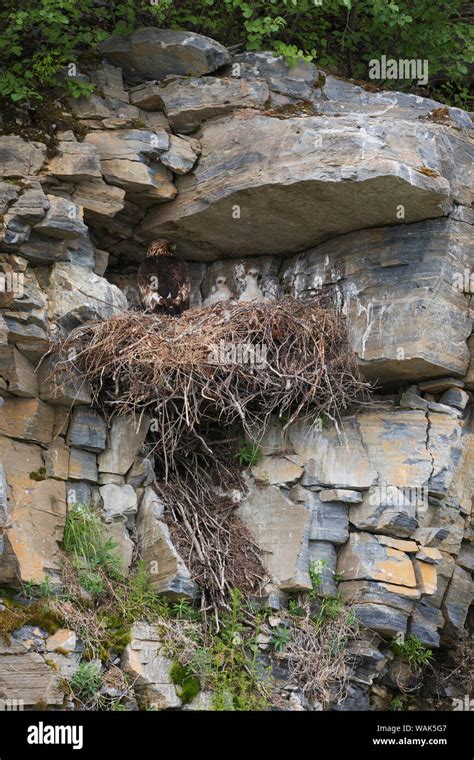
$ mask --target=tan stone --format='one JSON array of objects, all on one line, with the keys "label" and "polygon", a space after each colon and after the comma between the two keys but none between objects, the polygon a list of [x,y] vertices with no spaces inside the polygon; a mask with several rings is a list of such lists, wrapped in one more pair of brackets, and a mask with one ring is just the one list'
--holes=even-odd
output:
[{"label": "tan stone", "polygon": [[54,422],[54,410],[39,399],[12,398],[6,398],[0,416],[0,434],[14,438],[23,439],[31,442],[47,444],[51,442]]},{"label": "tan stone", "polygon": [[433,547],[421,547],[417,553],[415,558],[429,563],[436,564],[441,561],[443,556],[441,552],[437,548]]},{"label": "tan stone", "polygon": [[76,189],[72,196],[75,202],[94,214],[107,217],[111,217],[123,209],[124,204],[125,190],[106,183],[101,179],[94,179],[81,183]]},{"label": "tan stone", "polygon": [[0,636],[0,700],[17,700],[26,707],[33,707],[42,705],[61,706],[66,696],[60,684],[60,680],[56,671],[47,664],[41,654],[29,651],[21,642],[12,641],[8,646]]},{"label": "tan stone", "polygon": [[376,537],[366,533],[352,533],[347,543],[343,548],[338,560],[337,570],[344,580],[353,580],[362,579],[380,581],[401,586],[416,587],[416,580],[412,563],[407,555],[397,549],[385,546],[378,541]]},{"label": "tan stone", "polygon": [[436,566],[432,564],[415,559],[414,563],[417,585],[422,594],[433,595],[437,589],[437,579]]},{"label": "tan stone", "polygon": [[394,538],[389,536],[377,535],[377,539],[381,544],[397,549],[406,553],[417,553],[419,548],[418,544],[414,541],[400,539]]},{"label": "tan stone", "polygon": [[36,480],[29,476],[32,472],[38,476],[43,465],[42,451],[40,447],[0,437],[0,457],[2,461],[8,486],[9,497],[6,529],[4,534],[8,561],[1,564],[0,579],[4,581],[12,581],[16,580],[42,582],[47,574],[56,574],[60,567],[60,558],[58,542],[62,540],[66,511],[66,486],[64,482],[50,479]]},{"label": "tan stone", "polygon": [[33,365],[13,345],[0,346],[0,377],[6,380],[8,392],[14,395],[22,397],[36,397],[38,394],[38,380]]},{"label": "tan stone", "polygon": [[251,468],[252,476],[257,480],[272,485],[276,484],[293,483],[299,479],[303,473],[303,467],[291,461],[285,457],[264,457],[263,460]]},{"label": "tan stone", "polygon": [[73,631],[68,629],[60,628],[52,635],[47,638],[46,643],[46,649],[49,651],[64,650],[63,654],[66,652],[70,653],[76,648],[77,638],[76,633]]},{"label": "tan stone", "polygon": [[394,412],[373,412],[358,414],[358,420],[363,442],[367,449],[371,464],[379,472],[380,482],[400,487],[405,486],[413,487],[425,485],[431,473],[432,461],[426,446],[427,421],[424,412],[420,410],[402,410]]},{"label": "tan stone", "polygon": [[46,470],[47,477],[54,478],[61,480],[67,480],[69,472],[69,464],[70,450],[62,438],[59,437],[54,440],[49,448],[43,454]]}]

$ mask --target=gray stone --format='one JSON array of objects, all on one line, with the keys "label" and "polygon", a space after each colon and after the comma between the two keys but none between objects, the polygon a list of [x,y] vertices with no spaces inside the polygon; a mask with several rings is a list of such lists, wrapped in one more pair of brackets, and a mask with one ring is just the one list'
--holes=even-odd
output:
[{"label": "gray stone", "polygon": [[132,627],[131,634],[131,641],[125,649],[122,658],[122,669],[131,676],[141,709],[151,708],[160,709],[180,708],[181,700],[177,695],[170,673],[173,662],[170,658],[164,655],[158,627],[144,622],[135,622]]},{"label": "gray stone", "polygon": [[154,483],[155,478],[154,463],[153,458],[137,459],[127,474],[127,483],[131,484],[134,488],[141,486],[149,486]]},{"label": "gray stone", "polygon": [[469,572],[474,573],[474,544],[466,542],[463,542],[460,549],[459,553],[457,557],[457,562],[461,567]]},{"label": "gray stone", "polygon": [[89,450],[97,453],[106,448],[106,426],[105,421],[99,413],[92,409],[82,406],[73,410],[67,436],[67,440],[69,445]]},{"label": "gray stone", "polygon": [[94,274],[75,264],[67,263],[54,264],[49,277],[46,291],[48,296],[47,312],[50,320],[57,323],[64,330],[69,331],[85,322],[106,319],[116,315],[126,308],[126,299],[120,290],[106,280]]},{"label": "gray stone", "polygon": [[139,419],[132,417],[116,417],[112,422],[109,434],[109,445],[107,449],[99,455],[99,470],[102,472],[114,473],[120,475],[124,475],[128,472],[145,440],[149,424],[149,417],[143,416]]},{"label": "gray stone", "polygon": [[32,232],[29,236],[27,241],[23,242],[19,248],[19,254],[33,264],[47,264],[59,261],[68,261],[67,241],[44,236]]},{"label": "gray stone", "polygon": [[19,187],[7,181],[0,181],[0,214],[4,214],[11,202],[17,199],[20,191]]},{"label": "gray stone", "polygon": [[408,409],[417,409],[426,410],[428,407],[428,401],[419,395],[418,391],[417,386],[413,386],[403,393],[400,399],[400,407]]},{"label": "gray stone", "polygon": [[173,597],[195,599],[197,592],[197,588],[187,567],[172,542],[168,526],[162,518],[163,514],[163,504],[156,494],[151,488],[147,488],[139,509],[137,524],[137,535],[141,558],[145,563],[150,579],[151,586],[157,593]]},{"label": "gray stone", "polygon": [[71,481],[67,483],[67,500],[68,508],[71,508],[78,504],[90,506],[92,501],[92,488],[89,482],[83,481],[75,482]]},{"label": "gray stone", "polygon": [[349,518],[352,525],[361,530],[366,530],[389,535],[405,537],[409,537],[418,526],[416,514],[416,502],[412,500],[406,495],[405,491],[394,486],[380,487],[376,486],[364,493],[362,505],[355,505],[350,508]]},{"label": "gray stone", "polygon": [[63,480],[67,480],[69,473],[69,462],[70,454],[69,449],[62,438],[59,436],[54,438],[51,444],[43,454],[43,456],[47,477]]},{"label": "gray stone", "polygon": [[341,502],[351,504],[361,503],[363,498],[362,494],[360,492],[346,489],[322,489],[318,494],[320,501],[325,502]]},{"label": "gray stone", "polygon": [[395,636],[399,633],[405,633],[407,629],[408,615],[400,610],[392,607],[381,604],[359,604],[355,603],[352,608],[355,616],[362,625],[386,637],[391,637]]},{"label": "gray stone", "polygon": [[460,388],[452,388],[444,392],[440,400],[440,403],[462,410],[464,410],[468,403],[471,396],[465,391]]},{"label": "gray stone", "polygon": [[446,378],[435,378],[419,383],[419,388],[421,392],[436,394],[441,393],[452,388],[463,388],[465,384],[462,379],[451,377]]},{"label": "gray stone", "polygon": [[139,29],[129,36],[112,36],[100,44],[100,51],[110,62],[122,68],[129,74],[141,79],[164,79],[167,75],[200,76],[210,73],[230,62],[230,56],[227,50],[219,43],[203,35],[182,31],[177,31],[149,27]]},{"label": "gray stone", "polygon": [[171,135],[169,139],[170,141],[168,149],[160,155],[160,160],[162,164],[171,170],[176,174],[183,175],[190,172],[197,160],[198,156],[193,147],[186,139]]},{"label": "gray stone", "polygon": [[89,383],[84,380],[79,371],[72,364],[64,366],[58,362],[58,357],[52,354],[43,358],[37,369],[39,388],[39,397],[50,405],[70,407],[79,404],[88,404],[92,402]]},{"label": "gray stone", "polygon": [[90,179],[79,184],[72,195],[73,201],[88,211],[98,216],[111,217],[123,209],[124,205],[125,190],[106,183],[102,179]]},{"label": "gray stone", "polygon": [[65,695],[58,676],[54,669],[49,666],[41,654],[30,651],[22,642],[12,640],[9,645],[0,638],[0,700],[16,700],[25,707],[39,709],[41,705],[45,705],[60,707],[64,701]]},{"label": "gray stone", "polygon": [[342,597],[350,603],[356,602],[360,605],[365,604],[378,605],[382,605],[386,607],[392,607],[408,615],[412,613],[415,605],[420,598],[421,594],[418,589],[395,585],[390,583],[369,581],[365,580],[354,580],[352,581],[344,581],[339,584],[338,589]]},{"label": "gray stone", "polygon": [[113,484],[108,484],[100,487],[99,491],[103,502],[104,516],[105,521],[108,522],[116,518],[128,516],[137,513],[137,496],[133,487],[127,484],[121,486]]},{"label": "gray stone", "polygon": [[[129,95],[132,104],[145,111],[157,111],[163,109],[163,101],[161,95],[164,92],[164,88],[157,82],[146,82],[130,89]],[[174,80],[167,85],[170,86],[179,80]]]},{"label": "gray stone", "polygon": [[12,178],[22,178],[35,174],[41,169],[46,157],[46,146],[40,142],[27,141],[20,137],[15,135],[0,136],[0,176],[7,179]]},{"label": "gray stone", "polygon": [[48,168],[49,173],[62,180],[77,183],[95,178],[102,178],[99,156],[96,147],[86,142],[65,141],[58,144],[58,153],[51,161]]},{"label": "gray stone", "polygon": [[[311,514],[308,509],[289,500],[277,486],[266,486],[260,487],[250,484],[249,493],[239,506],[236,512],[248,528],[258,546],[263,550],[264,563],[276,586],[285,591],[310,590],[311,586],[308,571],[308,540]],[[291,524],[291,530],[287,529]]]},{"label": "gray stone", "polygon": [[145,129],[122,129],[112,132],[98,131],[90,133],[86,136],[86,141],[96,147],[100,155],[102,172],[107,183],[122,188],[131,199],[135,199],[140,203],[151,201],[157,202],[172,199],[176,194],[176,189],[172,182],[172,174],[158,162],[161,155],[170,148],[170,137],[164,129],[157,132]]},{"label": "gray stone", "polygon": [[349,534],[348,506],[342,503],[321,502],[317,494],[309,493],[307,504],[311,511],[311,523],[309,536],[311,540],[324,541],[329,541],[335,544],[342,544],[347,541]]},{"label": "gray stone", "polygon": [[291,67],[282,56],[270,51],[261,52],[247,52],[239,54],[233,57],[232,64],[229,71],[233,76],[247,80],[258,79],[265,80],[272,91],[296,100],[309,100],[314,94],[319,77],[319,72],[315,64],[302,61]]},{"label": "gray stone", "polygon": [[295,451],[306,463],[302,485],[317,485],[347,489],[369,488],[377,480],[377,472],[369,459],[366,448],[362,442],[359,428],[356,418],[345,418],[340,436],[333,426],[320,430],[316,427],[311,427],[303,421],[296,421],[289,430],[289,440]]},{"label": "gray stone", "polygon": [[463,635],[466,618],[474,597],[474,592],[471,575],[469,572],[456,565],[446,594],[442,606],[442,611],[446,622],[442,632],[442,638],[443,642],[448,643],[452,642]]},{"label": "gray stone", "polygon": [[[316,107],[324,113],[331,114],[343,114],[348,111],[356,113],[361,117],[368,117],[374,120],[384,121],[388,112],[392,117],[432,123],[432,113],[438,109],[444,109],[443,104],[428,98],[423,98],[413,94],[390,91],[371,92],[353,82],[334,76],[326,76],[325,80],[315,92],[312,99]],[[472,121],[468,113],[458,108],[448,108],[448,122],[455,126],[471,129]]]},{"label": "gray stone", "polygon": [[0,345],[0,377],[7,384],[7,392],[17,396],[26,397],[34,397],[38,395],[38,379],[33,365],[12,345]]},{"label": "gray stone", "polygon": [[339,555],[337,570],[343,580],[365,580],[380,581],[394,585],[405,586],[409,588],[415,588],[417,584],[413,567],[408,555],[396,549],[380,544],[376,537],[366,533],[351,533],[348,541]]},{"label": "gray stone", "polygon": [[[443,219],[404,225],[395,225],[375,230],[367,229],[334,238],[286,262],[281,273],[286,291],[297,297],[310,297],[326,286],[336,286],[341,307],[348,320],[349,336],[364,375],[371,380],[417,379],[444,373],[466,373],[469,355],[465,341],[472,329],[466,297],[454,286],[459,273],[470,267],[473,229],[461,223]],[[426,404],[412,396],[404,396],[404,401],[409,398],[424,410]]]},{"label": "gray stone", "polygon": [[153,87],[154,95],[164,109],[171,125],[175,131],[187,133],[195,131],[203,121],[221,115],[238,108],[253,108],[262,109],[269,98],[269,87],[264,81],[248,81],[244,79],[228,78],[203,77],[195,79],[191,78],[176,79],[160,89]]},{"label": "gray stone", "polygon": [[443,617],[439,609],[431,603],[431,600],[422,599],[417,605],[409,622],[408,634],[416,637],[424,644],[429,647],[438,647],[440,642],[440,637],[438,629],[442,627],[444,622]]},{"label": "gray stone", "polygon": [[87,228],[83,222],[81,208],[71,200],[53,195],[47,195],[50,206],[43,220],[34,225],[34,230],[38,233],[50,237],[62,239],[74,239],[82,235],[87,233]]},{"label": "gray stone", "polygon": [[474,390],[474,334],[469,337],[467,341],[467,345],[470,357],[468,367],[464,379],[466,388],[470,390]]},{"label": "gray stone", "polygon": [[120,568],[121,572],[125,575],[129,572],[134,556],[135,545],[131,538],[126,526],[122,520],[118,519],[114,519],[104,525],[104,532],[107,537],[112,540],[115,545],[114,550],[115,555],[119,558]]},{"label": "gray stone", "polygon": [[122,71],[120,67],[116,67],[104,61],[101,65],[92,72],[91,78],[94,83],[97,83],[101,92],[105,96],[112,99],[118,99],[128,103],[130,94],[124,89],[123,82]]},{"label": "gray stone", "polygon": [[[271,456],[265,456],[258,464],[254,465],[251,469],[252,476],[258,481],[271,485],[282,485],[286,483],[290,484],[295,482],[300,478],[303,473],[303,468],[298,461],[292,461],[292,455],[285,456],[287,457]],[[293,455],[293,459],[297,459],[296,455]]]},{"label": "gray stone", "polygon": [[384,670],[387,662],[387,658],[370,640],[360,640],[349,641],[347,645],[347,651],[349,658],[353,665],[350,677],[351,682],[361,683],[369,686],[373,685],[375,679],[380,678],[381,674]]},{"label": "gray stone", "polygon": [[75,448],[71,448],[70,452],[69,469],[69,478],[72,480],[76,480],[80,481],[84,480],[96,483],[98,478],[97,463],[97,458],[94,453],[84,450]]}]

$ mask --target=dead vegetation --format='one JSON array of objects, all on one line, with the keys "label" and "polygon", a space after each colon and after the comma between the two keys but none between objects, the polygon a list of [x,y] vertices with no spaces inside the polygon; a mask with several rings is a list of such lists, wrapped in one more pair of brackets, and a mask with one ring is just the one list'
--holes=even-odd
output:
[{"label": "dead vegetation", "polygon": [[207,424],[214,423],[224,429],[238,421],[251,438],[257,428],[263,433],[272,415],[277,415],[288,427],[296,418],[306,415],[338,419],[353,402],[362,399],[368,387],[362,380],[348,339],[344,317],[332,308],[329,298],[301,301],[290,298],[268,303],[220,303],[211,307],[187,311],[178,319],[162,315],[126,313],[106,321],[85,325],[72,332],[63,345],[63,362],[59,361],[58,368],[75,366],[91,384],[95,401],[107,414],[148,413],[155,422],[153,428],[165,459],[165,477],[184,439],[191,435],[198,439],[208,454],[213,454],[202,434]]},{"label": "dead vegetation", "polygon": [[350,656],[346,648],[348,642],[356,638],[359,628],[352,607],[337,600],[322,600],[320,612],[314,616],[309,600],[304,600],[301,604],[301,614],[290,618],[293,624],[291,635],[285,648],[284,657],[288,664],[289,670],[294,679],[310,702],[319,702],[324,708],[331,704],[340,704],[345,699],[347,691],[347,683],[351,674]]},{"label": "dead vegetation", "polygon": [[186,312],[178,318],[161,315],[126,313],[106,321],[85,325],[71,333],[63,345],[56,371],[61,375],[66,368],[90,382],[94,400],[108,418],[116,414],[148,415],[151,419],[149,438],[157,461],[157,489],[166,506],[165,515],[175,542],[201,590],[201,607],[205,617],[211,610],[218,625],[218,610],[229,609],[230,591],[237,587],[248,596],[258,594],[266,580],[260,551],[236,513],[231,491],[246,491],[232,450],[236,427],[256,444],[275,414],[287,428],[296,419],[306,416],[315,421],[325,417],[336,421],[352,404],[365,398],[368,386],[362,381],[348,337],[344,317],[333,308],[330,296],[324,296],[304,302],[290,298],[266,303],[226,302]]}]

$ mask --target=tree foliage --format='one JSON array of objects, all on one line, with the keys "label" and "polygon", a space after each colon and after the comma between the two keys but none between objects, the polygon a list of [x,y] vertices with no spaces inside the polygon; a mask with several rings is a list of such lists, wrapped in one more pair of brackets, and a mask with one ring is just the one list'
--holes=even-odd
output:
[{"label": "tree foliage", "polygon": [[[47,93],[62,91],[76,97],[90,93],[93,87],[74,75],[74,65],[93,59],[98,43],[112,33],[125,34],[138,27],[148,25],[197,31],[212,36],[227,45],[241,45],[247,50],[272,49],[285,55],[291,63],[299,59],[314,60],[324,69],[329,67],[346,76],[367,80],[368,62],[383,55],[395,58],[414,58],[429,59],[430,77],[443,73],[443,83],[431,93],[462,105],[467,97],[468,70],[465,63],[472,61],[472,30],[461,14],[462,0],[370,0],[163,0],[3,0],[0,18],[0,99],[33,106]],[[410,82],[389,82],[390,87],[409,88]]]}]

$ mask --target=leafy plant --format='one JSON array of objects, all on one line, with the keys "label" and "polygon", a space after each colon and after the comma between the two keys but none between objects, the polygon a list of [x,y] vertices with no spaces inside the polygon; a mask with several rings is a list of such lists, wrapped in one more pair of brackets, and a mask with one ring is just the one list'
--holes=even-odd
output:
[{"label": "leafy plant", "polygon": [[23,583],[23,594],[28,599],[38,599],[51,597],[55,593],[50,580],[49,576],[45,576],[44,580],[39,583],[30,580]]},{"label": "leafy plant", "polygon": [[402,711],[404,708],[403,703],[400,697],[394,697],[391,701],[389,706],[389,710],[392,711]]},{"label": "leafy plant", "polygon": [[283,626],[279,626],[274,630],[271,642],[277,652],[283,652],[285,648],[291,637],[291,628]]},{"label": "leafy plant", "polygon": [[322,582],[322,573],[323,569],[327,566],[327,561],[323,559],[321,560],[314,560],[310,561],[309,568],[309,575],[312,586],[312,590],[308,593],[310,598],[314,598],[317,594],[320,586]]},{"label": "leafy plant", "polygon": [[263,457],[263,453],[260,447],[256,444],[246,444],[239,450],[235,456],[238,460],[241,466],[251,467],[257,464],[261,461]]},{"label": "leafy plant", "polygon": [[430,662],[433,656],[432,650],[422,643],[416,635],[412,635],[402,641],[394,637],[391,643],[391,648],[394,653],[406,661],[411,667],[418,668],[425,666]]},{"label": "leafy plant", "polygon": [[223,710],[262,710],[267,708],[269,703],[265,691],[265,673],[258,660],[259,650],[257,643],[259,626],[252,627],[245,621],[248,610],[240,591],[235,588],[231,596],[230,609],[221,614],[218,625],[208,629],[204,644],[196,648],[188,664],[189,672],[195,675],[201,683],[213,692],[213,709],[218,711]]},{"label": "leafy plant", "polygon": [[82,662],[73,677],[68,683],[75,697],[82,701],[87,701],[94,697],[101,685],[101,677],[100,666],[94,662]]}]

